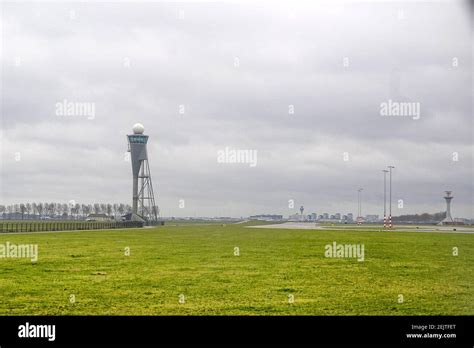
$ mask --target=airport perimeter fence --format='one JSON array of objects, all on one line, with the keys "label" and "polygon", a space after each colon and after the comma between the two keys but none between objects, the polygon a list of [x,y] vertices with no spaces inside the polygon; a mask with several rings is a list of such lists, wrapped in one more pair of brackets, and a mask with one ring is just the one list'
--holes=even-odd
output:
[{"label": "airport perimeter fence", "polygon": [[15,232],[32,232],[55,231],[82,230],[116,229],[129,228],[136,228],[143,227],[143,222],[131,221],[107,222],[92,221],[88,222],[84,221],[40,221],[42,222],[34,221],[31,222],[0,222],[0,233]]}]

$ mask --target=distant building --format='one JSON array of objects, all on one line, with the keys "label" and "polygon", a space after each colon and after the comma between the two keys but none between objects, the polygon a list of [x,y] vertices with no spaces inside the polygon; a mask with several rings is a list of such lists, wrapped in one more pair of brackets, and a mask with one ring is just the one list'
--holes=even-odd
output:
[{"label": "distant building", "polygon": [[328,213],[324,213],[323,215],[323,219],[329,219],[329,214]]},{"label": "distant building", "polygon": [[248,218],[252,220],[271,221],[280,221],[283,219],[283,215],[267,214],[262,214],[258,215],[251,216]]},{"label": "distant building", "polygon": [[347,222],[350,223],[354,221],[353,219],[353,215],[352,213],[348,213],[347,216]]},{"label": "distant building", "polygon": [[378,222],[379,220],[379,215],[366,215],[365,220],[367,222]]},{"label": "distant building", "polygon": [[337,213],[333,216],[335,216],[335,219],[340,220],[341,218],[341,214],[339,213]]},{"label": "distant building", "polygon": [[291,221],[300,221],[301,217],[301,215],[299,214],[291,214],[293,215],[289,215],[288,220]]},{"label": "distant building", "polygon": [[310,216],[310,220],[315,221],[317,220],[317,214],[316,213],[312,213]]},{"label": "distant building", "polygon": [[469,220],[464,218],[453,218],[454,222],[456,225],[460,225],[469,224]]},{"label": "distant building", "polygon": [[103,213],[97,213],[99,214],[92,213],[87,216],[86,221],[109,221],[113,220],[113,218]]}]

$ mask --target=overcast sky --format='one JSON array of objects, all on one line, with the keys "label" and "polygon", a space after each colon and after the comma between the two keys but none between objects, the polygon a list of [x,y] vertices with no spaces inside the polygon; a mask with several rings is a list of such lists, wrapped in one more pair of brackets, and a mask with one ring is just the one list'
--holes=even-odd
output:
[{"label": "overcast sky", "polygon": [[[131,164],[126,160],[127,138],[134,123],[141,122],[150,138],[148,151],[156,198],[164,216],[244,216],[261,213],[293,214],[303,204],[307,213],[357,213],[357,188],[363,187],[363,214],[383,214],[383,168],[393,164],[393,215],[444,211],[444,190],[453,190],[453,217],[474,217],[472,82],[472,10],[465,1],[396,3],[386,2],[330,2],[319,4],[270,1],[251,3],[12,3],[2,4],[2,77],[0,205],[33,201],[120,202],[131,203]],[[217,152],[226,148],[257,151],[258,165],[218,163]],[[389,101],[419,103],[420,117],[381,116],[381,103]],[[95,107],[94,117],[58,115],[57,104],[64,101],[89,103]],[[288,200],[294,199],[295,209],[288,208]],[[185,207],[179,209],[179,199],[184,199]],[[394,202],[403,199],[402,210]]]}]

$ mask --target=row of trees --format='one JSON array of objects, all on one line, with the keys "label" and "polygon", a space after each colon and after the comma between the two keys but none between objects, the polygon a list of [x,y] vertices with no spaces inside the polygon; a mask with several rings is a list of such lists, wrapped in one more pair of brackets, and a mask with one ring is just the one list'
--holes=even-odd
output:
[{"label": "row of trees", "polygon": [[437,213],[431,214],[426,213],[420,214],[407,215],[393,216],[392,219],[395,222],[438,222],[442,220],[446,217],[446,212],[441,212]]},{"label": "row of trees", "polygon": [[117,217],[132,211],[132,207],[128,204],[118,203],[113,204],[107,203],[81,204],[70,201],[70,203],[56,203],[52,202],[36,203],[37,202],[6,205],[0,205],[0,214],[4,217],[13,215],[28,219],[34,218],[57,217],[71,219],[85,219],[89,214],[94,213],[98,214],[103,213],[108,215]]}]

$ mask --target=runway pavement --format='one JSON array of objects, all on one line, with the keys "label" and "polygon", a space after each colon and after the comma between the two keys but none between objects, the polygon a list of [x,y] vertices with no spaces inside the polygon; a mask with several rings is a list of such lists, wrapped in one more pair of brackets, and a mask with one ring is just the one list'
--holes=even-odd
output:
[{"label": "runway pavement", "polygon": [[325,225],[321,225],[317,223],[301,222],[286,222],[286,223],[266,225],[248,226],[248,228],[285,229],[320,230],[332,230],[336,231],[353,230],[359,230],[379,232],[418,232],[441,233],[453,233],[474,234],[474,227],[470,226],[466,227],[462,226],[427,226],[405,225],[395,226],[392,230],[386,229],[384,230],[382,226],[372,224],[353,226],[355,225],[335,225],[331,226]]}]

